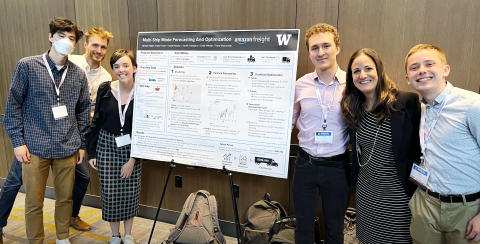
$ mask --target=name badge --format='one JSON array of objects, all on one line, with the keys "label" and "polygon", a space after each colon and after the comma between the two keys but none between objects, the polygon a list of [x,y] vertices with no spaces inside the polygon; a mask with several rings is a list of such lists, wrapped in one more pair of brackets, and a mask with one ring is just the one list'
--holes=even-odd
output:
[{"label": "name badge", "polygon": [[315,134],[315,143],[318,144],[332,144],[333,142],[333,131],[316,131]]},{"label": "name badge", "polygon": [[117,146],[118,147],[122,147],[128,145],[132,144],[131,143],[131,139],[129,134],[124,134],[126,135],[120,136],[115,138]]},{"label": "name badge", "polygon": [[55,121],[56,120],[66,118],[68,115],[67,109],[65,105],[55,105],[51,107],[53,108],[52,109]]},{"label": "name badge", "polygon": [[410,180],[418,185],[425,187],[426,187],[428,181],[429,175],[429,174],[428,170],[425,169],[418,165],[414,164],[413,163],[412,169],[410,175]]}]

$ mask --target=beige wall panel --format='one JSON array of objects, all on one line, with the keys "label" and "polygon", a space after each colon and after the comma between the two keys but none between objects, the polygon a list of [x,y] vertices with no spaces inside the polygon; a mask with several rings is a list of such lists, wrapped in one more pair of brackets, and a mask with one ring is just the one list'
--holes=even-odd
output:
[{"label": "beige wall panel", "polygon": [[[422,33],[423,19],[424,3],[420,2],[411,7],[408,1],[375,1],[367,0],[365,1],[341,1],[340,8],[339,29],[342,40],[342,50],[340,54],[340,64],[342,68],[346,70],[351,55],[358,49],[364,47],[368,47],[377,51],[382,59],[387,73],[401,89],[408,90],[412,90],[405,82],[405,74],[404,69],[401,69],[405,55],[414,44],[406,44],[409,42],[420,39],[424,33]],[[414,23],[418,27],[410,26]]]},{"label": "beige wall panel", "polygon": [[6,177],[8,174],[9,169],[9,165],[7,160],[5,142],[6,140],[10,140],[5,132],[3,125],[3,123],[0,123],[0,178],[6,178]]},{"label": "beige wall panel", "polygon": [[[184,167],[177,167],[173,169],[166,193],[162,208],[178,211],[181,211],[184,202],[191,192],[194,192],[201,189],[206,190],[215,195],[215,196],[225,194],[212,189],[212,181],[214,184],[222,181],[223,175],[212,170],[203,168],[192,169],[188,169]],[[174,180],[176,175],[182,176],[183,186],[182,188],[176,188]],[[219,203],[219,214],[223,209],[224,204],[221,199],[216,199]],[[165,165],[165,180],[168,173],[169,167],[167,162],[160,162]],[[156,190],[161,193],[163,189],[163,184]],[[159,196],[157,202],[158,202],[160,198]]]},{"label": "beige wall panel", "polygon": [[[441,7],[439,15],[437,17],[439,22],[444,21],[441,29],[436,31],[444,34],[440,37],[444,40],[437,45],[446,52],[447,60],[451,67],[451,72],[448,79],[455,86],[477,92],[479,91],[480,81],[479,82],[480,70],[478,67],[480,52],[480,1],[473,0],[454,2],[444,0],[436,6]],[[434,19],[428,19],[430,25],[435,25]],[[439,34],[435,32],[428,35],[434,36]],[[441,15],[445,16],[446,20],[442,19]]]},{"label": "beige wall panel", "polygon": [[0,37],[0,48],[2,51],[2,59],[0,66],[0,114],[4,114],[11,79],[16,63],[23,57],[41,54],[49,49],[48,33],[49,31],[48,25],[51,19],[55,17],[62,17],[75,19],[74,4],[73,0],[40,0],[36,1],[22,0],[4,0],[0,2],[0,33],[3,33]]},{"label": "beige wall panel", "polygon": [[[140,204],[151,206],[158,207],[163,190],[166,178],[168,174],[169,164],[168,162],[162,162],[146,160],[142,164],[141,192],[140,197]],[[174,177],[172,177],[170,183],[174,185]]]},{"label": "beige wall panel", "polygon": [[[75,8],[78,24],[85,32],[88,28],[95,27],[102,27],[108,31],[112,32],[114,36],[110,41],[105,59],[102,61],[102,65],[112,76],[113,80],[116,80],[112,70],[110,67],[109,62],[111,55],[116,49],[130,49],[129,25],[129,17],[128,19],[129,12],[127,2],[127,0],[75,0]],[[84,47],[85,37],[78,43],[77,54],[85,54],[85,49]]]},{"label": "beige wall panel", "polygon": [[10,138],[9,137],[4,129],[4,127],[3,123],[0,123],[0,176],[1,178],[5,178],[8,174],[8,172],[13,162],[14,154],[13,149]]},{"label": "beige wall panel", "polygon": [[[298,130],[295,126],[294,124],[294,127],[292,131],[291,138],[291,144],[298,144],[299,142],[299,141],[297,136],[299,132]],[[312,72],[313,70],[313,65],[312,67]]]},{"label": "beige wall panel", "polygon": [[158,15],[157,6],[157,0],[139,0],[135,1],[131,0],[128,2],[129,24],[130,42],[130,46],[131,50],[136,50],[138,32],[157,31],[158,29],[158,22],[157,13]]},{"label": "beige wall panel", "polygon": [[[206,190],[213,194],[217,197],[218,193],[211,189],[211,182],[218,182],[219,178],[223,178],[218,172],[218,174],[212,170],[203,168],[192,169],[188,169],[184,167],[175,167],[172,171],[162,207],[168,209],[176,211],[181,211],[184,202],[191,192],[194,192],[201,189]],[[182,176],[183,188],[175,188],[175,175],[179,175]],[[165,169],[164,173],[166,178],[168,174],[169,167],[169,163],[165,162],[156,162],[160,164],[165,164]],[[164,184],[162,184],[156,191],[160,192],[157,202],[157,207],[162,192]],[[219,206],[221,205],[220,200],[219,200]]]},{"label": "beige wall panel", "polygon": [[417,0],[389,1],[365,0],[363,1],[341,1],[340,7],[339,31],[341,36],[342,48],[340,55],[340,66],[345,69],[351,56],[355,50],[364,47],[368,47],[377,51],[383,60],[387,73],[396,83],[400,89],[413,91],[405,81],[404,59],[408,51],[415,45],[421,43],[427,43],[439,46],[446,52],[448,62],[453,67],[449,79],[456,86],[470,90],[477,91],[479,82],[475,79],[480,75],[480,70],[475,68],[480,52],[480,44],[477,40],[480,36],[480,26],[474,24],[480,22],[480,2],[474,0],[453,2],[446,0],[437,1],[431,0],[415,1]]},{"label": "beige wall panel", "polygon": [[289,0],[265,0],[261,1],[249,0],[240,1],[232,0],[158,0],[158,29],[161,31],[177,31],[200,30],[221,30],[244,29],[295,28],[295,1]]},{"label": "beige wall panel", "polygon": [[5,157],[8,168],[9,169],[13,163],[14,155],[13,147],[10,139],[6,133],[2,123],[2,127],[1,129],[4,134],[3,136],[4,140],[4,143],[3,143],[5,150]]},{"label": "beige wall panel", "polygon": [[[297,74],[297,78],[301,77],[307,73],[313,72],[315,68],[310,61],[305,43],[305,35],[308,29],[314,24],[322,22],[330,24],[336,26],[337,19],[338,5],[338,0],[298,0],[298,10],[297,23],[296,27],[300,29],[299,53],[298,58]],[[299,142],[296,140],[296,132],[294,137],[292,135],[292,142]],[[342,43],[342,36],[340,36],[341,40]]]},{"label": "beige wall panel", "polygon": [[90,167],[90,183],[87,192],[87,194],[95,195],[96,196],[100,196],[100,185],[99,180],[98,171]]}]

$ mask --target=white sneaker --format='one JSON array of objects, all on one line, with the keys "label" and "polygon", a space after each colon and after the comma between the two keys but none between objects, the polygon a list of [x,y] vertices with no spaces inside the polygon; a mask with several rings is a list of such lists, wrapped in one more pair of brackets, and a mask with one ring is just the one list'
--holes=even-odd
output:
[{"label": "white sneaker", "polygon": [[56,241],[56,244],[71,244],[68,238],[66,239],[61,240],[57,239]]},{"label": "white sneaker", "polygon": [[135,244],[135,242],[132,236],[130,235],[125,235],[123,240],[124,242],[124,244]]},{"label": "white sneaker", "polygon": [[110,244],[121,244],[121,237],[115,236],[117,237],[112,237],[109,241]]}]

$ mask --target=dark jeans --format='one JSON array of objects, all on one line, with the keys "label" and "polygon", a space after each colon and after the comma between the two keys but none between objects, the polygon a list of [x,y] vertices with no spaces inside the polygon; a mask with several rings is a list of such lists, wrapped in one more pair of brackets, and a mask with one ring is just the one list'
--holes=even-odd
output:
[{"label": "dark jeans", "polygon": [[18,192],[22,185],[22,164],[15,157],[14,159],[6,179],[3,185],[2,190],[0,193],[0,229],[7,225],[7,220],[10,214],[14,204]]},{"label": "dark jeans", "polygon": [[348,159],[339,163],[344,165],[337,167],[317,166],[310,164],[303,156],[298,155],[295,165],[293,188],[293,195],[295,215],[297,220],[297,227],[295,231],[295,243],[309,244],[313,244],[315,239],[314,234],[314,226],[319,195],[321,195],[323,211],[323,219],[325,226],[325,244],[343,244],[343,223],[345,214],[348,207],[350,195],[350,188],[348,184],[349,170]]},{"label": "dark jeans", "polygon": [[[23,183],[22,178],[22,164],[14,157],[13,163],[11,167],[8,175],[5,181],[1,192],[0,193],[0,227],[4,228],[3,227],[7,225],[7,220],[10,214],[13,207],[16,196]],[[73,205],[72,213],[72,217],[78,216],[84,196],[85,196],[90,180],[89,167],[86,158],[80,165],[76,165],[75,176],[75,181],[72,195]]]}]

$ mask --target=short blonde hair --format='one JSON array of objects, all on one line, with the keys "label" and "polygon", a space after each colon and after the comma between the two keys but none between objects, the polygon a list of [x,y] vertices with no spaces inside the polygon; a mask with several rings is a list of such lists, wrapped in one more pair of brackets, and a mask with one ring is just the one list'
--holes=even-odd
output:
[{"label": "short blonde hair", "polygon": [[334,42],[337,47],[339,47],[340,43],[339,36],[337,29],[333,26],[329,24],[323,23],[319,23],[315,25],[314,25],[306,32],[305,36],[307,51],[309,48],[309,38],[314,35],[318,33],[330,33],[332,34],[334,38]]},{"label": "short blonde hair", "polygon": [[112,33],[108,31],[107,31],[101,27],[93,27],[89,29],[88,30],[85,34],[87,44],[89,41],[89,37],[92,36],[98,37],[102,39],[106,39],[108,44],[110,39],[114,37]]},{"label": "short blonde hair", "polygon": [[439,47],[429,44],[419,44],[415,46],[408,52],[408,53],[405,59],[405,69],[407,72],[407,66],[408,58],[411,56],[415,53],[424,50],[433,50],[437,53],[439,58],[441,61],[443,66],[447,65],[446,56],[443,50],[442,51]]}]

